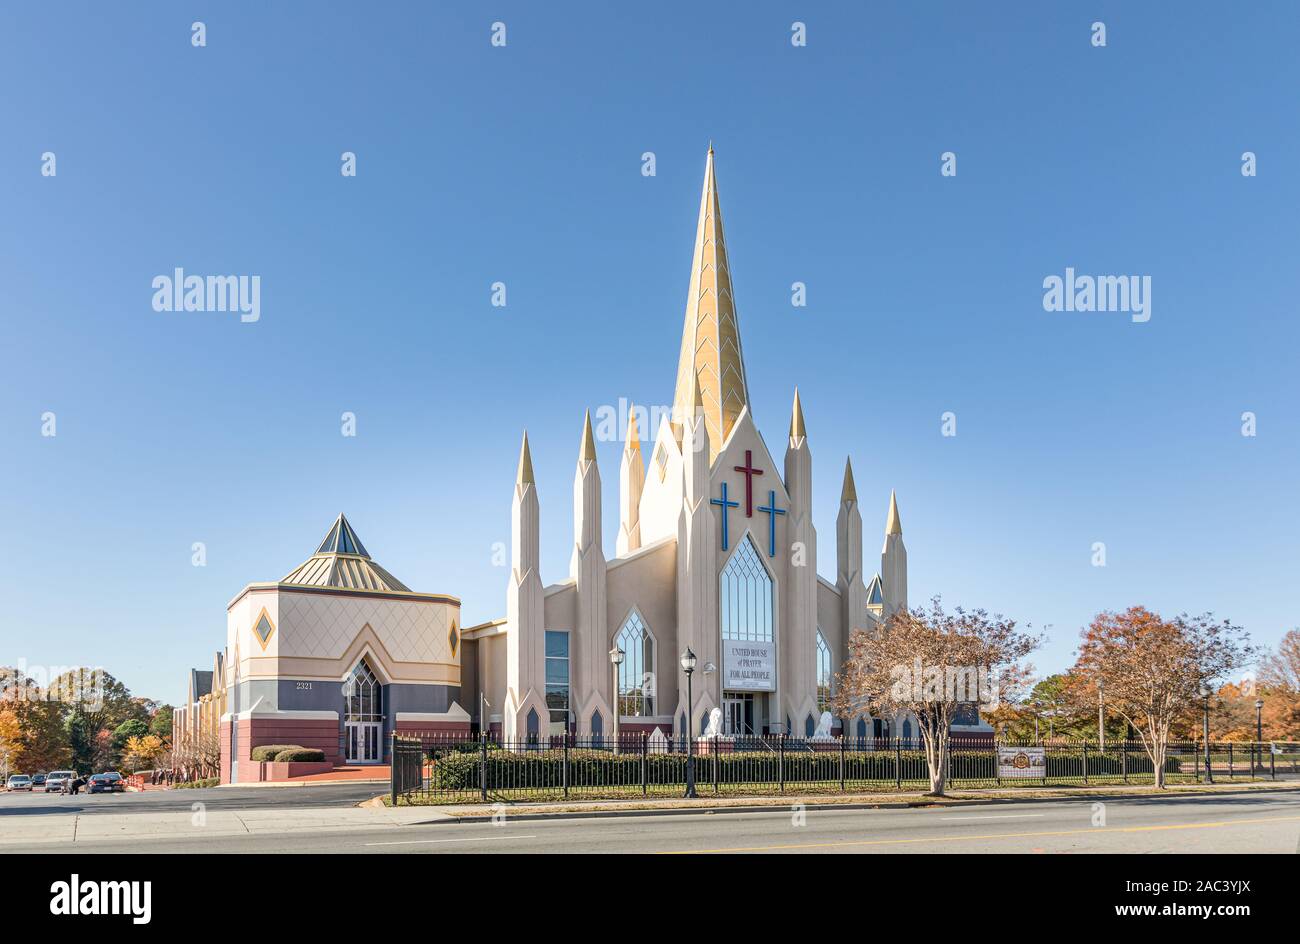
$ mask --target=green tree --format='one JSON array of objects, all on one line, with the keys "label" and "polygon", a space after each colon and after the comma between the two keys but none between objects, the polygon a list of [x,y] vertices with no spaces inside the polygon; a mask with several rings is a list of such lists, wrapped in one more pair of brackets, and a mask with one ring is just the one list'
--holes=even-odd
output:
[{"label": "green tree", "polygon": [[111,741],[113,767],[121,767],[123,757],[127,749],[127,742],[132,738],[140,738],[148,734],[150,729],[147,723],[134,717],[123,722],[113,729]]},{"label": "green tree", "polygon": [[149,722],[149,733],[157,736],[165,741],[170,740],[172,729],[173,707],[165,704],[157,707]]}]

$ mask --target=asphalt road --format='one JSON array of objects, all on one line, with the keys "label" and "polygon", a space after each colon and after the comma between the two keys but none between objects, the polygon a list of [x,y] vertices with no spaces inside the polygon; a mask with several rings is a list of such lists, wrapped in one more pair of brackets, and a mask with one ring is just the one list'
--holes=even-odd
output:
[{"label": "asphalt road", "polygon": [[[493,853],[849,853],[1300,853],[1300,795],[1257,792],[1248,795],[1067,800],[893,810],[825,810],[667,815],[584,819],[510,819],[508,810],[503,823],[433,823],[388,827],[251,835],[167,837],[75,842],[76,852],[150,852]],[[57,851],[48,846],[9,846],[4,852]]]},{"label": "asphalt road", "polygon": [[230,787],[195,789],[151,790],[138,793],[80,794],[74,796],[55,793],[0,792],[0,828],[5,816],[62,813],[96,814],[101,813],[162,812],[186,810],[196,801],[201,801],[211,809],[233,811],[284,808],[316,808],[349,807],[385,792],[385,784],[358,784],[337,783],[298,787]]}]

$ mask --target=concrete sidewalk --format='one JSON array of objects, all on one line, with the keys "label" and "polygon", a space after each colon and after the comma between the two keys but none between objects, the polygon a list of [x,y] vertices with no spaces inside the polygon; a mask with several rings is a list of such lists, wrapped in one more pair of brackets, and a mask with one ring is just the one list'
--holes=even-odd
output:
[{"label": "concrete sidewalk", "polygon": [[172,838],[311,832],[392,827],[452,820],[446,815],[427,807],[390,808],[370,806],[363,808],[218,811],[205,809],[160,813],[61,813],[38,815],[16,815],[0,817],[0,849],[7,845],[60,844],[91,841]]}]

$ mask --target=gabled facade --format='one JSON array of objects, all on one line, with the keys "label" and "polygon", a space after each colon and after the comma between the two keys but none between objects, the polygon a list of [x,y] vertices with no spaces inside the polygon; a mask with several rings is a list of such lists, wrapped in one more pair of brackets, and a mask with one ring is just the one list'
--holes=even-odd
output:
[{"label": "gabled facade", "polygon": [[[476,673],[463,684],[475,691],[478,715],[510,741],[526,740],[568,730],[588,737],[612,733],[616,710],[621,731],[660,729],[678,735],[702,730],[713,707],[722,708],[728,733],[811,735],[828,701],[831,679],[843,664],[851,631],[871,628],[907,602],[906,557],[896,499],[890,497],[879,573],[864,555],[862,518],[851,467],[846,460],[838,519],[835,579],[818,577],[812,502],[812,455],[802,402],[796,390],[782,456],[769,449],[753,418],[711,147],[706,162],[672,410],[653,431],[644,428],[645,411],[634,410],[619,468],[619,525],[615,553],[609,558],[602,544],[602,484],[588,415],[580,436],[574,483],[571,567],[567,580],[544,587],[540,577],[539,501],[527,436],[523,440],[512,509],[512,567],[505,618],[467,633],[467,649],[475,649]],[[846,718],[849,735],[889,736],[894,719]],[[677,657],[689,647],[699,659],[690,705]],[[615,647],[625,654],[616,675],[609,654]],[[648,460],[643,458],[640,433],[651,435]]]}]

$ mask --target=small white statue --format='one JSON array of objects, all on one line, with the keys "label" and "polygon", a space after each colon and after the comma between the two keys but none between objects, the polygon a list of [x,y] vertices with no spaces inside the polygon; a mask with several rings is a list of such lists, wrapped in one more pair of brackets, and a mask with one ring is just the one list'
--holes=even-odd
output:
[{"label": "small white statue", "polygon": [[661,728],[656,727],[650,735],[648,739],[647,752],[653,754],[667,753],[669,748],[668,743],[668,739]]},{"label": "small white statue", "polygon": [[811,740],[829,740],[832,738],[831,731],[833,720],[830,711],[822,711]]},{"label": "small white statue", "polygon": [[710,710],[708,723],[703,735],[705,737],[715,737],[722,734],[723,719],[723,711],[716,707]]}]

